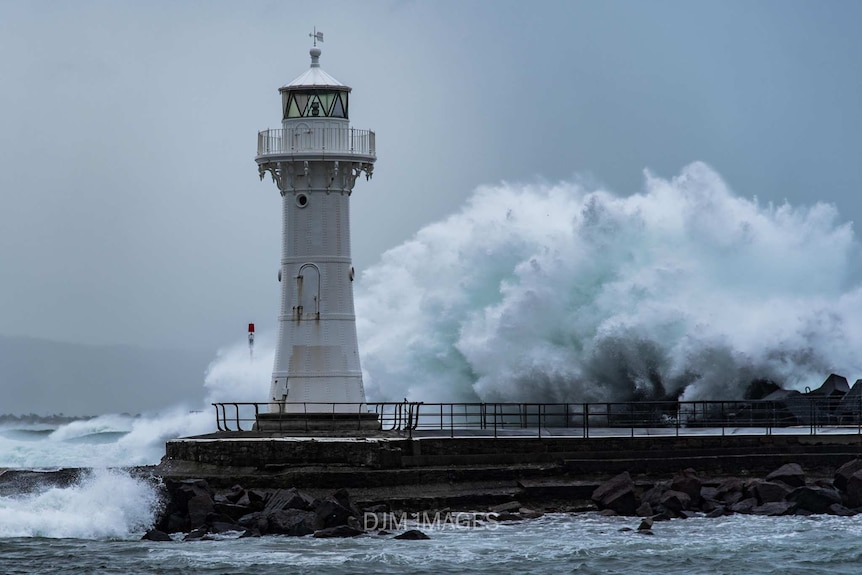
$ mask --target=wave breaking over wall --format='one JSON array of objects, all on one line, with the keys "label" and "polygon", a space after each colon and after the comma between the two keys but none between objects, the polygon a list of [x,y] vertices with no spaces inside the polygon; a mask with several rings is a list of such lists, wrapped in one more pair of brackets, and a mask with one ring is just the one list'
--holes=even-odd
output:
[{"label": "wave breaking over wall", "polygon": [[383,254],[381,262],[364,272],[357,284],[356,306],[365,384],[370,400],[457,401],[609,401],[679,396],[685,400],[741,398],[751,379],[768,378],[790,388],[817,387],[831,371],[860,377],[862,287],[851,283],[851,266],[859,251],[850,223],[841,223],[835,206],[819,203],[809,206],[771,205],[735,195],[716,172],[703,163],[693,163],[670,181],[646,173],[644,191],[625,197],[573,183],[487,186],[477,189],[458,213],[420,230],[413,239]]}]

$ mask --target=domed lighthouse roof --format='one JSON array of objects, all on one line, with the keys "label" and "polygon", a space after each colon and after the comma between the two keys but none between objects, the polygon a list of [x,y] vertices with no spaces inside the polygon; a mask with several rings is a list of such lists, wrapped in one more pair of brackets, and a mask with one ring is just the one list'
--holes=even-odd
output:
[{"label": "domed lighthouse roof", "polygon": [[319,62],[321,50],[318,46],[310,48],[311,64],[309,69],[289,83],[281,87],[280,91],[299,89],[334,88],[340,91],[350,91],[351,88],[341,83],[321,68]]}]

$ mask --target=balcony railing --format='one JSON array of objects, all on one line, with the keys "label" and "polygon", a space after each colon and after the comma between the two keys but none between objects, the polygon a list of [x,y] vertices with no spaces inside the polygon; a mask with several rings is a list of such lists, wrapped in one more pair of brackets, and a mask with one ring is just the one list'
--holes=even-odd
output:
[{"label": "balcony railing", "polygon": [[376,157],[375,132],[368,130],[363,130],[347,127],[309,127],[304,128],[285,128],[265,130],[258,133],[258,156],[311,153],[353,154]]},{"label": "balcony railing", "polygon": [[[615,435],[635,436],[650,435],[757,434],[789,433],[814,435],[835,432],[862,434],[862,397],[836,398],[835,397],[789,398],[783,401],[749,400],[745,401],[670,401],[610,403],[430,403],[405,402],[308,404],[294,403],[288,411],[283,404],[242,402],[214,403],[218,431],[253,431],[259,414],[270,412],[273,405],[280,406],[288,417],[295,419],[311,413],[318,417],[324,413],[332,413],[334,430],[337,415],[341,423],[348,420],[351,412],[356,416],[356,430],[363,429],[362,414],[376,413],[382,431],[397,431],[407,436],[422,435],[440,436],[489,435],[494,437],[513,435],[532,435],[540,437],[557,434],[583,437]],[[270,425],[278,422],[277,415],[269,420]]]}]

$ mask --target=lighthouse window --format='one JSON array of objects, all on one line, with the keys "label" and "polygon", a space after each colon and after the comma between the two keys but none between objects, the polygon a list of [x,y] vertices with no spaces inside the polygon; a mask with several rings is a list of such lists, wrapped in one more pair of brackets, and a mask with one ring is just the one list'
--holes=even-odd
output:
[{"label": "lighthouse window", "polygon": [[326,117],[347,118],[347,92],[314,90],[306,92],[289,92],[285,98],[284,118],[315,117]]},{"label": "lighthouse window", "polygon": [[308,196],[303,193],[299,193],[301,194],[297,194],[295,198],[295,202],[298,207],[303,208],[307,206],[308,202]]}]

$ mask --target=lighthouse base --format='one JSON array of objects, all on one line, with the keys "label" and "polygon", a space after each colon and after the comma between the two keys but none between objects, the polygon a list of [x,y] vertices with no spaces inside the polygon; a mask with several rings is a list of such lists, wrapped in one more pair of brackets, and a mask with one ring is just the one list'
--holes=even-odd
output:
[{"label": "lighthouse base", "polygon": [[254,427],[254,431],[269,432],[296,432],[300,431],[313,432],[351,432],[363,432],[380,431],[381,425],[378,414],[366,412],[357,413],[335,412],[319,412],[297,413],[287,412],[283,413],[258,413]]}]

